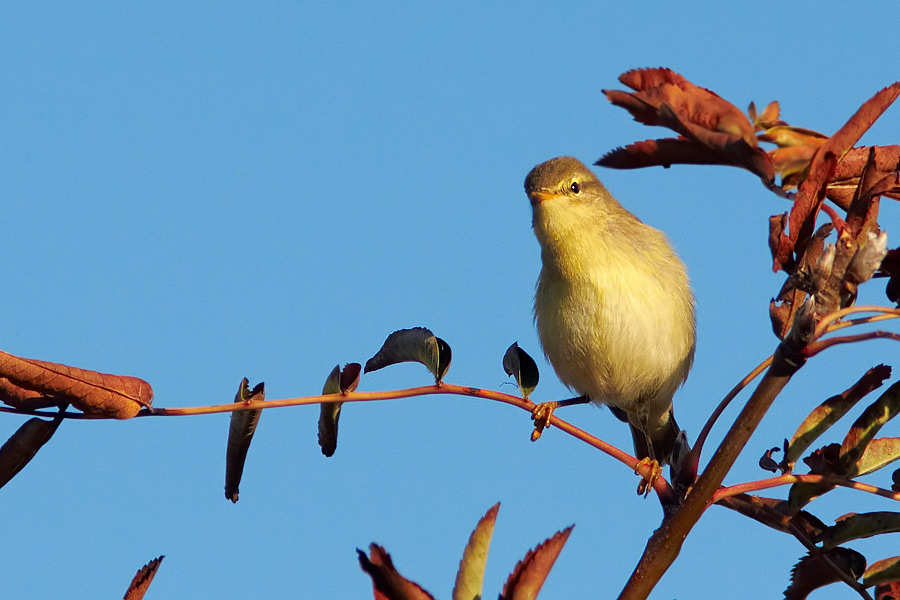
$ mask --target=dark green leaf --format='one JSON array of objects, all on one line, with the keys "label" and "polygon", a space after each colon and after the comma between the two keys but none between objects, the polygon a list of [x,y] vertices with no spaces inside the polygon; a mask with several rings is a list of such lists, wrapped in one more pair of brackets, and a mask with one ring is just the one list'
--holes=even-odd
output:
[{"label": "dark green leaf", "polygon": [[868,407],[854,423],[843,442],[840,451],[840,460],[846,475],[853,478],[858,472],[857,462],[862,457],[869,443],[876,435],[883,425],[900,412],[900,382],[897,382],[887,389],[878,400]]},{"label": "dark green leaf", "polygon": [[538,368],[534,360],[523,350],[519,347],[517,343],[513,343],[506,352],[503,359],[503,367],[508,376],[514,376],[521,391],[524,398],[528,398],[538,384],[539,380],[539,373]]},{"label": "dark green leaf", "polygon": [[367,361],[364,372],[368,373],[396,363],[405,362],[418,362],[427,367],[435,377],[435,383],[439,385],[450,365],[452,354],[449,346],[445,341],[438,338],[429,330],[423,327],[398,330],[389,335],[382,347],[374,356]]},{"label": "dark green leaf", "polygon": [[[332,456],[336,450],[338,431],[338,423],[343,402],[335,402],[333,403],[321,403],[320,408],[320,415],[318,425],[318,442],[324,455],[328,457]],[[354,391],[359,384],[361,366],[357,363],[349,363],[341,370],[339,364],[335,367],[329,376],[323,388],[322,394],[345,394]]]},{"label": "dark green leaf", "polygon": [[826,529],[816,541],[823,544],[822,549],[829,549],[850,541],[874,536],[879,534],[896,532],[900,531],[900,513],[884,511],[849,515],[837,521],[835,525]]},{"label": "dark green leaf", "polygon": [[813,442],[849,411],[856,403],[866,395],[883,384],[884,380],[891,376],[891,366],[879,365],[870,369],[852,386],[840,394],[827,399],[809,414],[794,434],[789,443],[785,458],[785,462],[789,465],[793,465]]},{"label": "dark green leaf", "polygon": [[60,409],[59,415],[50,422],[39,418],[32,418],[25,422],[0,448],[0,489],[28,464],[38,451],[53,435],[61,422],[64,409]]},{"label": "dark green leaf", "polygon": [[[234,503],[238,501],[239,487],[246,458],[262,409],[232,411],[231,417],[226,452],[225,496]],[[252,401],[265,401],[265,396],[264,382],[260,382],[250,391],[248,384],[248,378],[243,378],[235,397],[234,403],[248,403]]]}]

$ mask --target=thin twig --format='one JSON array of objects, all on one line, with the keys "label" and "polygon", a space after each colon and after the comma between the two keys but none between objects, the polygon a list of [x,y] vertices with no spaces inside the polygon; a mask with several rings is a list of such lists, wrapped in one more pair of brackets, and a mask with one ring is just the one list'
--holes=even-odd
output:
[{"label": "thin twig", "polygon": [[849,327],[869,324],[882,321],[900,318],[900,310],[898,314],[888,313],[875,315],[867,317],[845,321],[841,321],[833,323],[828,327],[826,333],[830,333],[844,328]]},{"label": "thin twig", "polygon": [[847,315],[857,313],[870,312],[900,316],[900,309],[886,307],[874,305],[864,305],[860,306],[853,306],[845,308],[823,316],[818,323],[815,330],[814,339],[818,339],[830,330],[831,324],[835,323]]},{"label": "thin twig", "polygon": [[830,484],[880,496],[896,501],[900,501],[900,493],[859,482],[835,475],[800,474],[786,474],[778,476],[750,482],[719,488],[713,496],[713,502],[744,493],[756,492],[767,489],[798,483]]},{"label": "thin twig", "polygon": [[[332,394],[284,399],[232,403],[217,405],[177,408],[153,408],[141,410],[136,417],[176,417],[226,413],[238,411],[342,402],[365,402],[397,399],[430,395],[459,395],[501,402],[514,406],[531,413],[536,405],[530,400],[504,393],[467,386],[442,383],[443,384],[379,392],[355,392],[344,394]],[[674,501],[674,492],[665,477],[653,475],[651,465],[641,464],[637,458],[561,419],[554,414],[548,422],[562,431],[588,444],[624,464],[648,481],[652,479],[654,489],[663,503]],[[76,420],[95,420],[113,418],[103,414],[64,412],[51,412],[0,407],[0,412],[4,412],[48,418],[62,418]]]},{"label": "thin twig", "polygon": [[833,225],[838,232],[844,231],[846,228],[846,223],[829,204],[823,202],[821,206],[821,210],[827,214],[831,220]]},{"label": "thin twig", "polygon": [[830,338],[825,340],[821,340],[808,345],[804,350],[804,355],[808,358],[812,357],[826,349],[836,345],[859,342],[874,339],[892,339],[900,342],[900,334],[881,330],[853,335]]}]

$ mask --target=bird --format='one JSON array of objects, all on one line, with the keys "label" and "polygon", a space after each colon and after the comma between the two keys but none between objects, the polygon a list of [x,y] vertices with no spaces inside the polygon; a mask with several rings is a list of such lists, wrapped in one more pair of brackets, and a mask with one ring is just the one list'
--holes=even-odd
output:
[{"label": "bird", "polygon": [[630,425],[637,458],[671,465],[680,432],[672,410],[673,395],[685,381],[692,366],[696,343],[695,300],[685,266],[663,232],[647,225],[622,206],[588,168],[576,158],[563,156],[539,164],[528,173],[524,186],[532,208],[532,227],[541,248],[542,265],[535,292],[534,317],[542,349],[562,383],[591,402],[608,406],[616,417]]}]

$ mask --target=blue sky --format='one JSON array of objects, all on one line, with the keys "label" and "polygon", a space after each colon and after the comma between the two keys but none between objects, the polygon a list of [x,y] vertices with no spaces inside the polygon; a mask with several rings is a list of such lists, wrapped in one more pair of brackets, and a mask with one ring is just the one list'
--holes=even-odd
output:
[{"label": "blue sky", "polygon": [[[338,1],[244,6],[234,3],[7,5],[0,9],[0,188],[3,199],[4,352],[144,378],[154,386],[157,407],[228,403],[242,378],[265,382],[268,399],[317,394],[335,363],[365,362],[393,329],[424,325],[449,342],[455,355],[446,381],[516,393],[500,366],[504,350],[515,340],[537,359],[543,375],[535,400],[560,399],[567,394],[540,353],[530,313],[540,260],[521,181],[536,163],[566,153],[591,163],[613,147],[667,133],[639,126],[602,96],[631,67],[668,66],[742,107],[777,99],[788,122],[831,134],[874,92],[897,79],[895,5],[885,1],[851,5],[753,3],[738,11],[713,3],[647,5],[411,4],[388,7]],[[227,415],[106,422],[66,422],[33,462],[0,492],[6,553],[0,587],[7,598],[118,597],[138,567],[161,553],[167,556],[147,598],[362,598],[372,593],[354,553],[374,540],[389,549],[399,570],[440,597],[449,597],[459,558],[471,528],[492,503],[502,502],[487,569],[485,597],[494,596],[524,551],[568,524],[577,524],[541,595],[546,598],[615,597],[661,516],[657,502],[635,496],[636,479],[625,467],[554,430],[532,445],[528,415],[504,405],[444,396],[345,406],[337,454],[326,460],[316,446],[317,407],[265,411],[247,462],[237,505],[222,495]],[[613,194],[643,220],[667,232],[688,266],[698,301],[699,340],[694,371],[675,401],[679,422],[693,437],[727,389],[775,348],[767,306],[784,278],[771,272],[766,239],[768,217],[789,207],[747,173],[716,166],[597,172]],[[727,511],[713,507],[694,531],[653,597],[780,598],[793,562],[804,553],[799,543]],[[762,452],[791,434],[807,411],[897,352],[887,341],[831,350],[814,360],[789,384],[726,483],[764,478],[755,463]],[[576,406],[560,416],[626,449],[629,432],[605,410]],[[362,377],[361,392],[429,384],[424,368],[404,364]],[[825,521],[852,510],[897,510],[889,502],[837,491],[811,507]],[[900,107],[895,106],[869,131],[865,144],[899,143]],[[853,545],[874,559],[897,553],[882,539]],[[880,223],[892,233],[898,207],[885,202]],[[10,435],[24,419],[1,415],[0,438]],[[864,289],[863,300],[885,304],[883,285]],[[835,588],[814,597],[847,598],[849,590]],[[872,480],[889,486],[888,470]]]}]

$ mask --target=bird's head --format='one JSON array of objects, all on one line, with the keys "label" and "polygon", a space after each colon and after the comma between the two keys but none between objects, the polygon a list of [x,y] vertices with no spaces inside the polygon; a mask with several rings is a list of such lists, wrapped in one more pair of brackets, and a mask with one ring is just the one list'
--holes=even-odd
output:
[{"label": "bird's head", "polygon": [[533,226],[541,246],[546,247],[587,228],[602,226],[604,216],[616,211],[619,206],[596,176],[580,161],[572,157],[558,157],[537,165],[525,178],[525,189],[533,210]]}]

